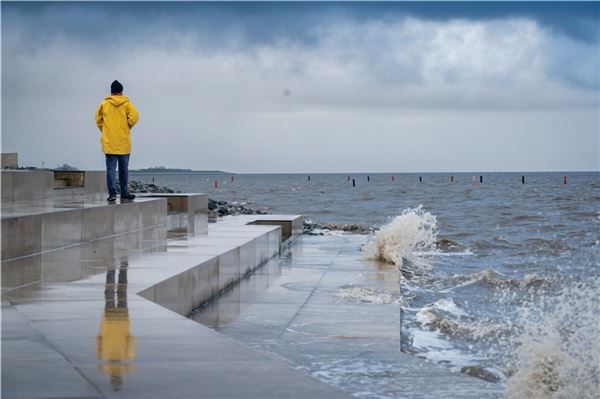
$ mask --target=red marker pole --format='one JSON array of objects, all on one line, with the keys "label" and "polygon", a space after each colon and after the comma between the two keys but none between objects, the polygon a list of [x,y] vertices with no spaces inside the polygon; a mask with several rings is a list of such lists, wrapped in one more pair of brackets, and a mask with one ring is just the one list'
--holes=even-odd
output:
[{"label": "red marker pole", "polygon": [[565,186],[568,182],[568,178],[569,177],[565,176],[563,178],[563,183]]},{"label": "red marker pole", "polygon": [[454,177],[452,174],[450,177],[450,183],[453,183],[454,181]]},{"label": "red marker pole", "polygon": [[217,189],[218,189],[218,180],[214,180],[214,188]]}]

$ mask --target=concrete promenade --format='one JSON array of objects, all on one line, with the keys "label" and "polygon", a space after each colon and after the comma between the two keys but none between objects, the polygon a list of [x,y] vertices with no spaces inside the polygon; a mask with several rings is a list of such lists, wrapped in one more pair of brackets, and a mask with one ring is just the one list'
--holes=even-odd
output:
[{"label": "concrete promenade", "polygon": [[[83,182],[52,184],[49,174],[22,176],[21,172],[3,173],[2,232],[2,398],[199,398],[347,398],[347,394],[294,369],[282,358],[257,352],[186,317],[192,309],[238,281],[243,276],[280,253],[281,245],[289,245],[302,230],[299,216],[280,215],[238,216],[213,224],[206,224],[205,196],[189,195],[166,197],[140,198],[133,203],[108,205],[99,190],[95,193]],[[22,184],[5,193],[5,184],[38,179],[43,185],[24,194]],[[97,175],[87,180],[99,187]]]}]

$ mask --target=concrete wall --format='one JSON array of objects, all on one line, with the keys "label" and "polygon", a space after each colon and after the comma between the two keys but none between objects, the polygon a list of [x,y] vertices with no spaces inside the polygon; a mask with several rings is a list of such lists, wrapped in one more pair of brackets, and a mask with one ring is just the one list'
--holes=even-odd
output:
[{"label": "concrete wall", "polygon": [[170,237],[175,237],[182,235],[206,234],[208,230],[208,195],[197,193],[153,193],[149,194],[143,194],[140,196],[155,198],[167,198],[168,222],[167,220]]},{"label": "concrete wall", "polygon": [[2,186],[2,201],[25,201],[33,199],[40,199],[47,198],[53,194],[54,176],[53,171],[36,171],[14,170],[1,170]]},{"label": "concrete wall", "polygon": [[2,153],[1,156],[1,167],[2,169],[9,168],[18,168],[18,153]]},{"label": "concrete wall", "polygon": [[[180,253],[194,254],[198,260],[198,264],[182,272],[139,292],[140,296],[153,301],[173,311],[183,315],[187,315],[200,305],[209,300],[223,290],[238,282],[243,276],[255,269],[279,253],[281,245],[281,229],[278,225],[254,233],[244,239],[239,239],[228,248],[218,249],[205,242],[199,241],[199,246],[194,248],[193,243]],[[206,255],[215,253],[218,255]]]},{"label": "concrete wall", "polygon": [[159,226],[166,226],[166,200],[157,198],[143,201],[116,205],[106,205],[106,204],[69,209],[57,209],[47,208],[36,214],[24,215],[16,214],[2,217],[2,261],[18,257],[33,255],[42,252],[134,231]]}]

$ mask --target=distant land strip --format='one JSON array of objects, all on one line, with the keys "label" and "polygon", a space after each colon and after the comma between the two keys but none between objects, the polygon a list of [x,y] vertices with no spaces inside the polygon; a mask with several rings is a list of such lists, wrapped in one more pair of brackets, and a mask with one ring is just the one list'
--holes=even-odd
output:
[{"label": "distant land strip", "polygon": [[195,170],[180,168],[168,168],[160,166],[161,167],[153,167],[147,168],[133,169],[128,172],[131,174],[205,174],[209,175],[226,174],[232,174],[229,172],[217,170]]}]

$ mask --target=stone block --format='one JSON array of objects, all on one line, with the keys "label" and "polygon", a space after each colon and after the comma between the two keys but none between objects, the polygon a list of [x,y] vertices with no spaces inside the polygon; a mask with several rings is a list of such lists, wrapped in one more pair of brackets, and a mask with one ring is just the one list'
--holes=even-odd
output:
[{"label": "stone block", "polygon": [[106,171],[84,171],[84,193],[87,195],[91,195],[96,194],[100,195],[107,194]]},{"label": "stone block", "polygon": [[263,234],[255,238],[256,252],[256,257],[257,265],[261,265],[269,259],[268,246],[268,234]]},{"label": "stone block", "polygon": [[11,289],[27,285],[33,283],[38,282],[42,280],[41,255],[35,255],[6,261],[2,261],[1,270],[2,290]]},{"label": "stone block", "polygon": [[13,173],[13,189],[12,200],[15,201],[46,198],[53,192],[53,172],[49,171],[5,171],[4,173]]},{"label": "stone block", "polygon": [[115,215],[114,234],[121,234],[137,230],[142,228],[141,221],[141,207],[147,206],[145,203],[132,202],[128,203],[123,203],[113,207]]},{"label": "stone block", "polygon": [[24,216],[7,217],[2,219],[2,261],[17,257],[24,256],[40,252],[42,247],[41,243],[42,219],[41,215],[28,215]]},{"label": "stone block", "polygon": [[13,190],[14,174],[7,171],[2,171],[0,175],[1,183],[1,198],[2,202],[7,202],[13,200]]},{"label": "stone block", "polygon": [[260,216],[256,216],[257,219],[247,224],[256,225],[277,225],[281,227],[281,243],[288,241],[292,242],[303,234],[303,223],[301,215],[262,215]]},{"label": "stone block", "polygon": [[192,289],[190,280],[187,277],[187,273],[181,273],[159,283],[154,286],[154,298],[155,302],[168,309],[182,315],[187,315],[193,309],[192,300]]},{"label": "stone block", "polygon": [[101,206],[99,207],[95,207],[85,208],[82,212],[82,241],[85,242],[113,235],[115,234],[115,206]]},{"label": "stone block", "polygon": [[153,193],[151,194],[145,194],[144,197],[161,198],[166,198],[167,204],[168,221],[169,233],[176,234],[188,234],[192,235],[197,234],[205,234],[208,230],[208,198],[207,194],[191,193]]},{"label": "stone block", "polygon": [[144,205],[140,205],[141,224],[141,228],[145,228],[167,224],[167,204],[166,200],[157,199],[152,201],[140,201],[139,203]]},{"label": "stone block", "polygon": [[239,246],[233,249],[223,253],[218,256],[219,266],[219,276],[218,287],[219,291],[238,281],[240,277],[240,251]]},{"label": "stone block", "polygon": [[256,253],[256,243],[255,239],[251,239],[251,240],[244,244],[240,246],[240,273],[242,276],[250,271],[255,269],[258,265]]},{"label": "stone block", "polygon": [[1,156],[1,167],[2,169],[9,168],[18,168],[18,153],[2,153]]},{"label": "stone block", "polygon": [[76,245],[69,248],[64,248],[58,251],[52,251],[44,253],[40,255],[42,260],[42,275],[44,282],[57,282],[59,283],[77,281],[98,273],[101,267],[105,267],[105,264],[98,261],[93,257],[86,258],[84,252],[84,246],[80,245]]},{"label": "stone block", "polygon": [[213,258],[193,268],[188,275],[191,281],[192,293],[192,308],[190,311],[206,302],[218,293],[219,267],[219,263],[217,258]]},{"label": "stone block", "polygon": [[54,171],[54,182],[61,182],[53,185],[55,188],[64,186],[65,187],[84,187],[84,171]]},{"label": "stone block", "polygon": [[81,229],[82,223],[82,209],[73,209],[57,212],[51,212],[42,214],[42,228],[41,239],[42,251],[59,248],[79,243],[82,241],[82,233]]}]

